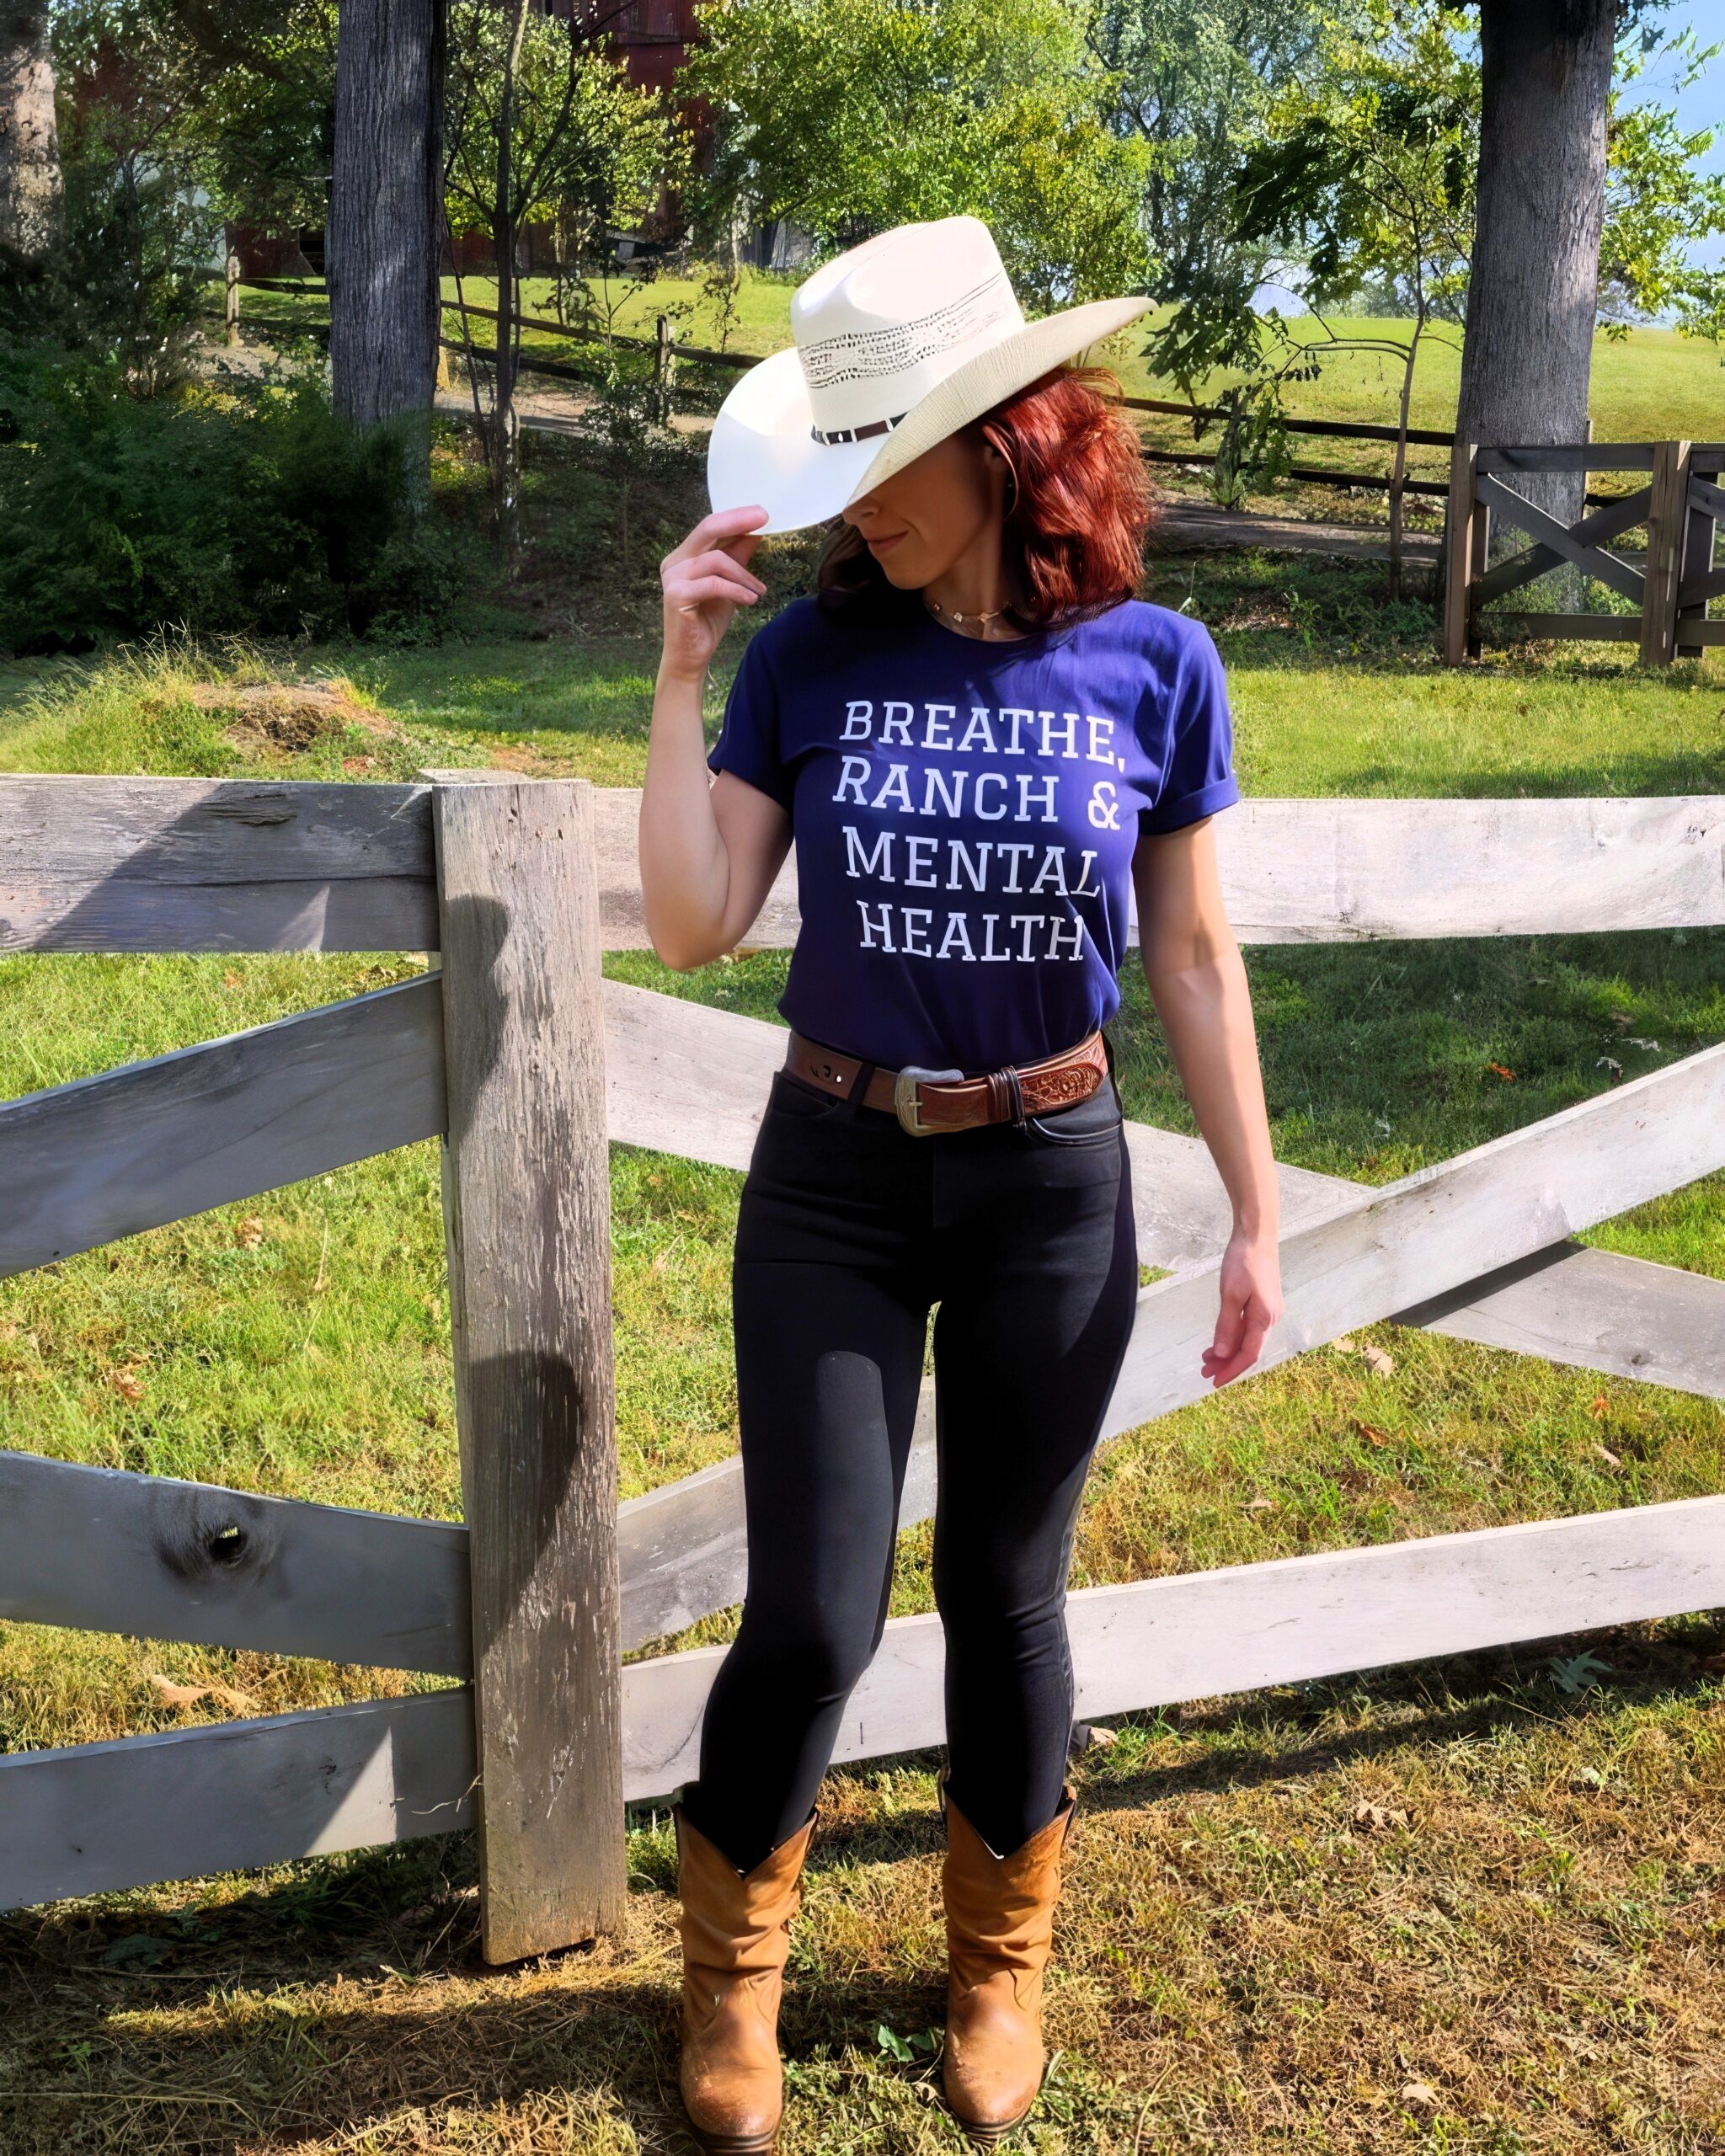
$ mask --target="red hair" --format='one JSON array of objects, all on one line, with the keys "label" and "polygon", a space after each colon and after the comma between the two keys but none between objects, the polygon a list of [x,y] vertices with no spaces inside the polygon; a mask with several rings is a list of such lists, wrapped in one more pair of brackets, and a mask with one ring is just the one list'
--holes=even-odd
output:
[{"label": "red hair", "polygon": [[[1143,573],[1143,548],[1156,504],[1136,433],[1119,407],[1120,383],[1109,369],[1066,365],[1044,376],[964,428],[963,437],[994,446],[1012,470],[1002,537],[1006,566],[1020,597],[1006,616],[1027,632],[1090,617],[1133,595]],[[886,578],[856,528],[840,520],[825,538],[817,566],[816,584],[823,605],[834,608],[902,596]]]}]

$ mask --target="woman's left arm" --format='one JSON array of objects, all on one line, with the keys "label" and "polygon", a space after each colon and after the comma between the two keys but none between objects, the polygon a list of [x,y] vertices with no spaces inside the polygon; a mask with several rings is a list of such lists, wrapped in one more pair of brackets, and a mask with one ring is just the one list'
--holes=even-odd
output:
[{"label": "woman's left arm", "polygon": [[1184,1091],[1231,1201],[1234,1225],[1220,1271],[1220,1306],[1214,1340],[1202,1358],[1203,1374],[1219,1387],[1257,1361],[1266,1334],[1281,1316],[1279,1198],[1247,978],[1223,901],[1210,816],[1169,833],[1140,835],[1132,859],[1141,962]]}]

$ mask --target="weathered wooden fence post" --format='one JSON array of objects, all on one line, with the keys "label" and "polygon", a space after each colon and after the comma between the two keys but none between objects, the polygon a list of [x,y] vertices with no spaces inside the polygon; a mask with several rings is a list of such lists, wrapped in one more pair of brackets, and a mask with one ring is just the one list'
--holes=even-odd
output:
[{"label": "weathered wooden fence post", "polygon": [[655,417],[661,424],[668,422],[671,414],[676,383],[675,331],[670,318],[661,313],[656,318],[654,382]]},{"label": "weathered wooden fence post", "polygon": [[1444,570],[1445,598],[1444,656],[1447,664],[1461,664],[1480,648],[1470,632],[1470,584],[1475,574],[1475,530],[1479,513],[1477,503],[1477,445],[1458,438],[1453,446],[1446,522],[1446,552]]},{"label": "weathered wooden fence post", "polygon": [[[1701,658],[1706,647],[1701,643],[1681,641],[1687,624],[1706,622],[1718,519],[1725,510],[1725,494],[1719,483],[1725,472],[1725,446],[1712,444],[1691,446],[1687,506],[1679,575],[1679,601],[1677,610],[1678,658]],[[1699,590],[1699,598],[1685,595]]]},{"label": "weathered wooden fence post", "polygon": [[1648,542],[1639,644],[1640,663],[1652,666],[1669,666],[1676,654],[1677,598],[1688,509],[1690,443],[1686,441],[1662,441],[1653,444],[1652,486],[1648,523]]},{"label": "weathered wooden fence post", "polygon": [[239,341],[241,268],[240,257],[236,250],[229,249],[226,259],[224,323],[225,342],[227,346],[236,346]]},{"label": "weathered wooden fence post", "polygon": [[438,776],[433,792],[448,1101],[444,1182],[464,1510],[470,1535],[484,1956],[501,1962],[572,1944],[617,1926],[625,1906],[617,1488],[611,1328],[609,1186],[597,875],[590,782],[501,780],[474,775],[473,783]]}]

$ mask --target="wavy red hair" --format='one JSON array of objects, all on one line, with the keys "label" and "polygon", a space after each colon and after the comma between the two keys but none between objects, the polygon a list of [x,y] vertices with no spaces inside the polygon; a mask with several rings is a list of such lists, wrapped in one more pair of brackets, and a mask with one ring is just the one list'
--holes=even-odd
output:
[{"label": "wavy red hair", "polygon": [[[1119,380],[1107,367],[1062,365],[969,424],[963,435],[993,445],[1014,474],[1002,535],[1007,572],[1021,596],[1007,611],[1013,625],[1028,632],[1088,618],[1133,595],[1143,574],[1143,547],[1154,518],[1155,500],[1135,432],[1121,408]],[[835,608],[917,597],[892,586],[856,529],[841,520],[827,535],[817,563],[816,584],[822,605]]]}]

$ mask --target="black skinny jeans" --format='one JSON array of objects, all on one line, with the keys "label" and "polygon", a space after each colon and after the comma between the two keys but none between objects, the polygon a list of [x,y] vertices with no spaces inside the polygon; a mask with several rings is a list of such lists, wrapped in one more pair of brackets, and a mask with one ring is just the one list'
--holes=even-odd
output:
[{"label": "black skinny jeans", "polygon": [[948,1785],[959,1806],[998,1853],[1010,1852],[1053,1817],[1060,1804],[1075,1701],[1064,1599],[1084,1481],[1132,1325],[1137,1291],[1136,1239],[1120,1101],[1111,1075],[1088,1100],[1028,1121],[914,1137],[891,1116],[777,1073],[742,1193],[732,1279],[748,1557],[745,1598],[738,1635],[718,1668],[704,1711],[697,1778],[681,1790],[686,1813],[745,1871],[808,1819],[851,1692],[879,1646],[889,1610],[896,1526],[933,1304],[937,1480],[932,1574],[944,1638]]}]

